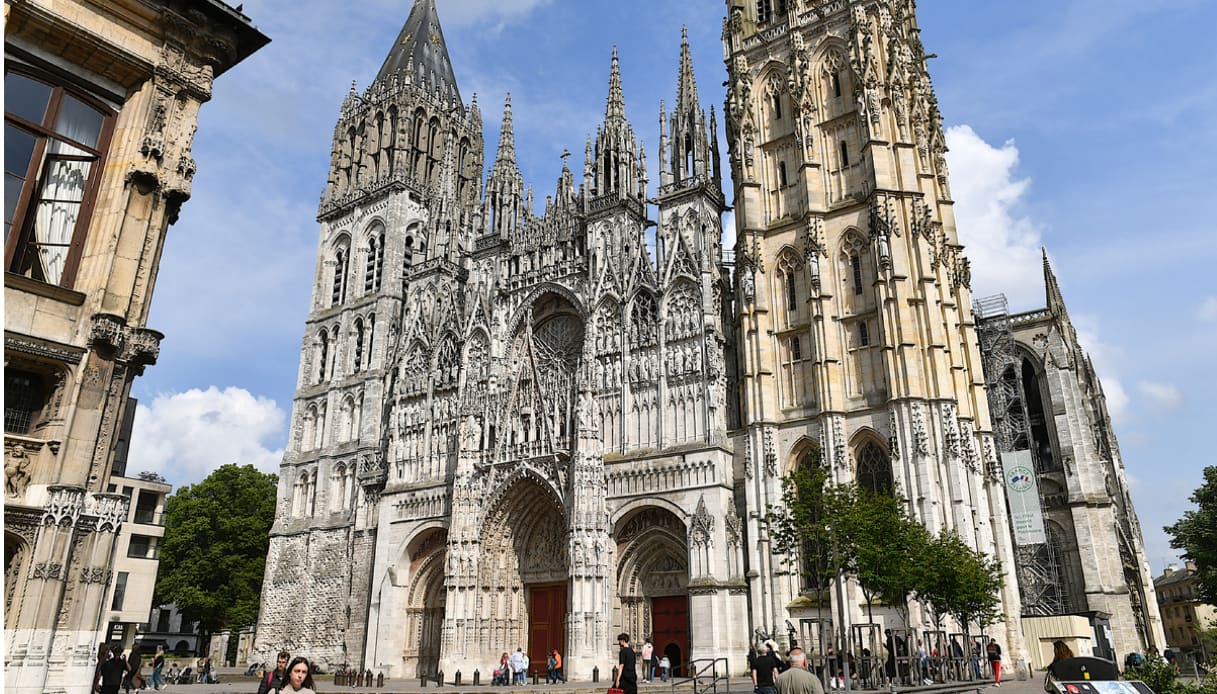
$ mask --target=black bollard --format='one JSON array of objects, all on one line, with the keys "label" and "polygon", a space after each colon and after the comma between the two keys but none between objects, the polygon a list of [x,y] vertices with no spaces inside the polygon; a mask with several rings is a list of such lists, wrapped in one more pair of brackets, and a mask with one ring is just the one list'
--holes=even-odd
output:
[{"label": "black bollard", "polygon": [[535,686],[539,683],[537,679],[538,677],[537,670],[533,669],[532,674],[532,685]]},{"label": "black bollard", "polygon": [[444,672],[439,670],[437,677],[437,687],[441,687],[444,686]]},{"label": "black bollard", "polygon": [[480,686],[480,670],[476,668],[473,677],[473,686]]},{"label": "black bollard", "polygon": [[355,679],[355,686],[360,687],[364,686],[364,674],[361,670]]},{"label": "black bollard", "polygon": [[370,669],[365,671],[364,675],[364,679],[365,685],[363,686],[371,687],[373,682],[373,675]]},{"label": "black bollard", "polygon": [[383,688],[384,684],[384,676],[383,672],[379,672],[377,676],[377,682],[376,686],[379,688]]},{"label": "black bollard", "polygon": [[427,686],[427,680],[428,678],[424,675],[420,677],[420,687],[422,688],[426,688]]},{"label": "black bollard", "polygon": [[596,665],[593,669],[592,678],[592,683],[599,683],[599,669]]},{"label": "black bollard", "polygon": [[454,685],[459,686],[462,684],[462,673],[460,670],[456,670],[454,678]]},{"label": "black bollard", "polygon": [[345,674],[342,669],[338,669],[335,674],[334,682],[335,686],[345,686]]}]

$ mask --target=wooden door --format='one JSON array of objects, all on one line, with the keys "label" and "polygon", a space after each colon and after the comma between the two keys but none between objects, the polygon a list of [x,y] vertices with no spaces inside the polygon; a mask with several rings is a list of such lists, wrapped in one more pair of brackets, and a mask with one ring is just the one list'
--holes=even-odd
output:
[{"label": "wooden door", "polygon": [[545,678],[547,654],[555,648],[565,657],[565,619],[567,611],[567,587],[565,583],[543,585],[534,585],[529,587],[529,630],[527,653],[530,660],[529,675],[536,674],[538,678]]},{"label": "wooden door", "polygon": [[687,676],[686,663],[689,651],[689,633],[688,596],[668,596],[652,598],[653,629],[652,640],[656,661],[663,655],[668,655],[672,666],[672,674],[676,675]]}]

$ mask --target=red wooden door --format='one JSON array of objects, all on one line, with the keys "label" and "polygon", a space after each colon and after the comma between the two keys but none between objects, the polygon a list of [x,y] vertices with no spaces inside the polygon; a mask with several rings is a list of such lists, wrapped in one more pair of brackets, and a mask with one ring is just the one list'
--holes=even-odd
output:
[{"label": "red wooden door", "polygon": [[530,660],[529,675],[535,674],[540,678],[545,678],[547,654],[555,648],[565,657],[565,620],[567,609],[567,587],[565,583],[529,586],[529,633],[527,651]]},{"label": "red wooden door", "polygon": [[652,598],[653,629],[652,640],[656,661],[665,654],[669,657],[672,667],[672,673],[686,676],[687,672],[685,667],[689,651],[689,633],[688,596],[670,596]]}]

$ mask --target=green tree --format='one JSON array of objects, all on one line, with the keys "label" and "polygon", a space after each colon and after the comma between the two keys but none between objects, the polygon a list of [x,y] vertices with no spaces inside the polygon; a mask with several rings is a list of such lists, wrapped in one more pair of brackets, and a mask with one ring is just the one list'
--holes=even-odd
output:
[{"label": "green tree", "polygon": [[912,518],[906,501],[900,497],[860,490],[856,497],[857,502],[846,517],[849,528],[848,537],[852,545],[852,569],[867,602],[868,620],[874,621],[871,605],[876,599],[895,608],[907,622],[908,600],[915,591],[918,577],[917,567],[927,556],[929,534],[922,525]]},{"label": "green tree", "polygon": [[966,631],[970,623],[978,623],[982,628],[1001,619],[1000,594],[1004,581],[1000,563],[981,552],[972,549],[956,533],[948,532],[932,539],[928,546],[928,554],[921,564],[918,578],[917,597],[933,614],[936,626],[941,630],[941,618],[950,614]]},{"label": "green tree", "polygon": [[274,518],[277,482],[276,475],[260,472],[251,465],[240,466],[229,464],[217,469],[201,482],[181,488],[168,499],[165,521],[165,532],[155,593],[156,604],[175,603],[186,621],[198,620],[204,633],[250,625],[257,620],[270,529]]},{"label": "green tree", "polygon": [[1197,509],[1188,511],[1174,524],[1163,529],[1171,536],[1171,547],[1184,550],[1184,557],[1195,562],[1199,584],[1199,593],[1208,604],[1217,604],[1217,466],[1207,466],[1203,472],[1204,483],[1191,495],[1190,500],[1197,505]]}]

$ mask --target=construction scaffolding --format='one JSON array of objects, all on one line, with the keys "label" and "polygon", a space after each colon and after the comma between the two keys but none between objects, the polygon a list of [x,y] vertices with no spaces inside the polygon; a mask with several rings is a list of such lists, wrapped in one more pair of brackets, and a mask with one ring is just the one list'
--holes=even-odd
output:
[{"label": "construction scaffolding", "polygon": [[[975,300],[973,308],[985,375],[987,396],[996,443],[1000,453],[1027,450],[1035,457],[1022,376],[1022,360],[1015,348],[1011,319],[1006,297],[1000,294]],[[1059,558],[1061,538],[1045,523],[1047,542],[1015,546],[1017,573],[1022,600],[1022,615],[1043,616],[1067,614],[1070,608],[1066,591],[1061,587]],[[1045,504],[1042,485],[1040,491],[1041,514]],[[1041,471],[1037,460],[1037,473]]]}]

